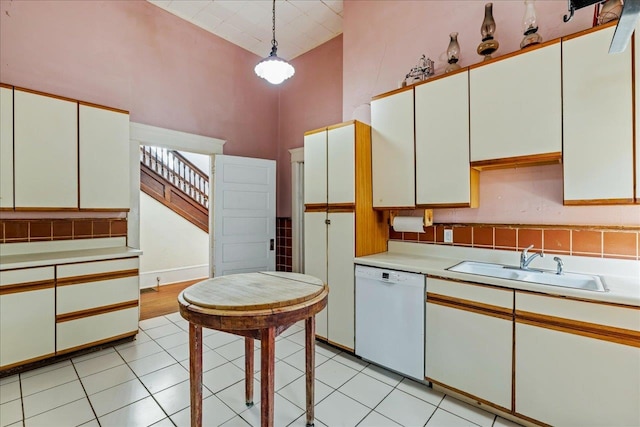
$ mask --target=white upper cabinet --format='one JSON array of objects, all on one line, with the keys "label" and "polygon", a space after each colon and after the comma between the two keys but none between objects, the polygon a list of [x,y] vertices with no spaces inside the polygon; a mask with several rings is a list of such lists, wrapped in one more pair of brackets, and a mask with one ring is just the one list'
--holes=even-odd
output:
[{"label": "white upper cabinet", "polygon": [[469,118],[468,69],[458,73],[426,82],[415,87],[415,145],[416,167],[416,204],[437,207],[477,207],[478,171],[470,171],[469,158]]},{"label": "white upper cabinet", "polygon": [[84,105],[79,105],[79,159],[80,181],[80,208],[119,209],[128,209],[130,192],[129,137],[129,117],[127,113]]},{"label": "white upper cabinet", "polygon": [[346,203],[351,204],[355,203],[355,124],[351,123],[347,125],[338,125],[328,128],[327,135],[327,149],[329,161],[327,167],[328,193],[328,204],[337,204]]},{"label": "white upper cabinet", "polygon": [[385,94],[375,98],[371,102],[372,152],[372,180],[373,208],[410,207],[415,207],[415,155],[414,132],[414,107],[413,88],[409,88],[389,94]]},{"label": "white upper cabinet", "polygon": [[0,208],[14,208],[13,193],[13,88],[0,87]]},{"label": "white upper cabinet", "polygon": [[561,63],[561,46],[559,40],[540,47],[535,47],[511,57],[472,67],[470,71],[470,113],[471,156],[472,167],[485,168],[531,163],[541,163],[560,162],[562,147]]},{"label": "white upper cabinet", "polygon": [[16,208],[78,208],[78,142],[77,103],[70,101],[14,89],[14,106],[15,204]]},{"label": "white upper cabinet", "polygon": [[614,31],[612,26],[580,36],[563,40],[563,68],[564,198],[565,204],[630,203],[634,201],[633,108],[631,47],[619,54],[609,55],[608,50]]},{"label": "white upper cabinet", "polygon": [[304,140],[304,204],[327,204],[327,137],[326,128],[305,133]]}]

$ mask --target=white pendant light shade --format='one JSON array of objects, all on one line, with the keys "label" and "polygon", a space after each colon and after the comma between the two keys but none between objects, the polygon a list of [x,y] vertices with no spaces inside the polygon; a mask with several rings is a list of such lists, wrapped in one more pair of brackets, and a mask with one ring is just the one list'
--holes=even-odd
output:
[{"label": "white pendant light shade", "polygon": [[284,60],[276,56],[269,56],[258,63],[255,67],[255,73],[260,77],[272,84],[279,84],[291,77],[295,74],[295,70],[293,66]]},{"label": "white pendant light shade", "polygon": [[275,36],[275,0],[273,0],[273,26],[272,49],[270,55],[261,61],[255,66],[254,70],[257,75],[272,84],[279,84],[294,75],[295,71],[293,66],[285,60],[277,56],[277,42]]}]

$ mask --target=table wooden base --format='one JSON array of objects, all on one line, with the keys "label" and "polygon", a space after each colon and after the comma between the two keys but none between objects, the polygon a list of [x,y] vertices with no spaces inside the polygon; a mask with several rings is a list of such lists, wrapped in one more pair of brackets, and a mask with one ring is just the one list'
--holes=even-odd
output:
[{"label": "table wooden base", "polygon": [[[253,405],[254,340],[253,336],[259,336],[261,341],[261,427],[274,427],[274,390],[275,368],[275,337],[286,328],[269,327],[264,329],[242,332],[245,337],[245,400],[248,407]],[[190,323],[189,327],[191,406],[191,427],[202,427],[202,326]],[[306,425],[310,427],[314,425],[314,392],[315,370],[315,316],[305,318],[305,356],[306,388]],[[237,331],[226,331],[232,333]]]}]

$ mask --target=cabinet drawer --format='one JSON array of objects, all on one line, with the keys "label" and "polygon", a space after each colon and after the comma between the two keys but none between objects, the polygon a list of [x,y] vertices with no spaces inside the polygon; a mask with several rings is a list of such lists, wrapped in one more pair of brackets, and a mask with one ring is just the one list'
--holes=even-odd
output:
[{"label": "cabinet drawer", "polygon": [[63,286],[57,288],[56,311],[58,315],[73,312],[130,301],[139,300],[139,291],[138,276],[136,276],[92,282]]},{"label": "cabinet drawer", "polygon": [[58,285],[62,285],[87,281],[105,280],[113,278],[114,273],[122,273],[127,272],[127,275],[132,275],[134,269],[137,276],[139,265],[139,260],[136,256],[135,258],[130,258],[102,261],[62,265],[57,267],[57,271]]},{"label": "cabinet drawer", "polygon": [[48,280],[53,280],[55,277],[53,266],[48,266],[46,267],[42,267],[0,271],[0,286],[4,286],[18,284],[23,284]]},{"label": "cabinet drawer", "polygon": [[482,304],[483,305],[494,306],[511,310],[513,309],[513,291],[509,290],[478,285],[456,282],[428,277],[427,282],[427,294],[435,294],[460,300]]},{"label": "cabinet drawer", "polygon": [[516,316],[534,313],[536,317],[547,316],[594,324],[635,331],[640,331],[640,309],[616,306],[593,302],[578,301],[532,294],[516,292]]},{"label": "cabinet drawer", "polygon": [[89,347],[111,339],[115,339],[123,337],[128,334],[136,333],[138,329],[138,322],[139,312],[138,307],[132,307],[127,309],[115,311],[98,315],[62,322],[56,323],[56,347],[57,353],[72,351],[84,347]]}]

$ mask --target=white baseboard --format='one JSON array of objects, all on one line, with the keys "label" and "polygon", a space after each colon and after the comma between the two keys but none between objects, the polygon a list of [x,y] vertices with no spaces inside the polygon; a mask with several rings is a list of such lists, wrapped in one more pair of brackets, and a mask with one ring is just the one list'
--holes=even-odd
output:
[{"label": "white baseboard", "polygon": [[158,283],[156,278],[159,278],[159,285],[161,286],[184,281],[208,278],[209,274],[209,266],[205,264],[205,265],[192,266],[165,270],[160,270],[148,272],[140,272],[139,276],[140,280],[140,288],[142,289],[155,287]]}]

